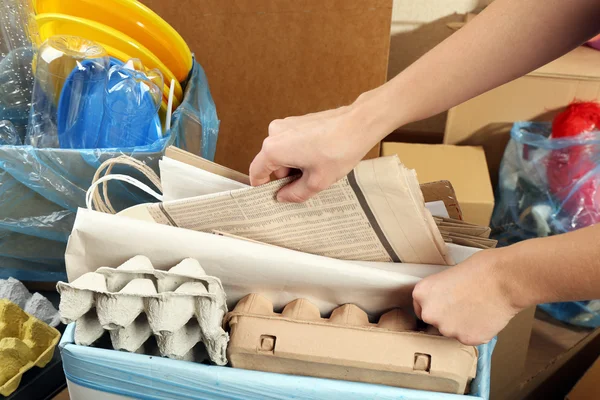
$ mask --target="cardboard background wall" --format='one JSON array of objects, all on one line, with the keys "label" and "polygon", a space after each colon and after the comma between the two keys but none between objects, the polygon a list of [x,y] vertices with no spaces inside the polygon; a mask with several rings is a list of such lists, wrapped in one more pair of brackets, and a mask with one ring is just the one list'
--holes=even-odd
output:
[{"label": "cardboard background wall", "polygon": [[[273,119],[330,109],[351,103],[362,93],[385,83],[387,74],[392,6],[392,0],[301,0],[291,1],[269,0],[241,1],[201,0],[182,0],[175,2],[160,0],[141,0],[180,32],[206,71],[221,123],[215,162],[246,173],[250,163],[260,149],[270,123]],[[378,155],[378,148],[369,153],[373,157]]]}]

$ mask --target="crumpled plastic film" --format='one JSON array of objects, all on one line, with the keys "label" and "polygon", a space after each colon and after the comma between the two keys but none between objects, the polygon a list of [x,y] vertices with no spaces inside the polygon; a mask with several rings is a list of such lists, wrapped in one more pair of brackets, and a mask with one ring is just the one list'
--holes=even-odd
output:
[{"label": "crumpled plastic film", "polygon": [[220,122],[217,117],[216,110],[208,84],[208,80],[204,71],[198,64],[192,72],[184,94],[184,101],[174,113],[172,130],[186,132],[186,135],[177,135],[175,139],[174,145],[209,160],[213,160],[216,148]]},{"label": "crumpled plastic film", "polygon": [[57,204],[50,201],[21,183],[6,171],[0,169],[0,228],[24,234],[62,242],[66,242],[75,218],[75,212],[63,208]]},{"label": "crumpled plastic film", "polygon": [[[288,399],[303,400],[331,399],[360,400],[368,399],[387,400],[465,400],[465,396],[404,389],[378,385],[252,371],[201,364],[82,346],[73,345],[74,324],[69,324],[60,343],[61,355],[66,376],[69,381],[84,387],[104,392],[141,399],[248,400],[284,400]],[[479,347],[479,358],[477,376],[472,385],[472,394],[467,398],[488,400],[489,396],[489,386],[491,357],[495,341]]]},{"label": "crumpled plastic film", "polygon": [[[182,104],[176,111],[171,131],[162,139],[150,145],[141,147],[112,149],[46,149],[27,146],[0,146],[0,256],[10,260],[10,270],[23,280],[54,281],[66,278],[62,261],[58,266],[56,254],[64,253],[66,242],[72,228],[77,207],[85,207],[85,195],[97,169],[105,160],[125,154],[136,158],[158,172],[158,162],[167,146],[174,144],[210,160],[214,158],[219,123],[204,71],[195,61]],[[108,185],[111,202],[118,211],[136,204],[154,201],[154,199],[137,189],[121,182],[111,181]],[[133,169],[116,167],[112,173],[125,173],[145,182]],[[1,242],[19,243],[19,236],[7,234],[6,230],[21,235],[22,242],[12,250]],[[0,277],[6,277],[8,273],[4,263],[0,263]],[[26,244],[30,250],[26,257],[22,250]],[[26,235],[34,238],[25,240]]]},{"label": "crumpled plastic film", "polygon": [[[500,241],[499,246],[515,243],[524,239],[568,232],[600,221],[600,132],[593,132],[572,138],[550,139],[551,127],[549,123],[539,123],[521,122],[515,124],[511,131],[511,139],[505,151],[500,170],[498,196],[491,224],[495,238]],[[559,192],[553,191],[549,181],[558,177],[562,182]]]}]

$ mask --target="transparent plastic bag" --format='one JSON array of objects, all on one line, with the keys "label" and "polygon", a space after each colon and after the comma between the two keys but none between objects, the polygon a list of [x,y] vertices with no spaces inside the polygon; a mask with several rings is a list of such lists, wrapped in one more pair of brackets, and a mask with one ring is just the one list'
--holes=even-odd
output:
[{"label": "transparent plastic bag", "polygon": [[39,39],[39,34],[31,0],[0,0],[0,120],[8,120],[13,124],[20,136],[20,141],[24,138],[31,101],[33,85],[32,62]]},{"label": "transparent plastic bag", "polygon": [[[204,72],[199,64],[194,63],[182,105],[174,112],[172,130],[163,138],[147,146],[115,149],[71,149],[37,148],[30,146],[0,146],[0,279],[12,276],[22,280],[54,281],[66,278],[63,255],[77,209],[85,206],[85,195],[99,166],[105,161],[125,154],[134,157],[158,172],[158,163],[168,145],[176,145],[210,160],[214,159],[219,122]],[[111,181],[109,185],[111,203],[119,210],[136,204],[155,201],[152,197],[127,184]],[[151,185],[141,174],[137,176],[134,169],[121,170],[116,166],[113,173],[125,173]]]},{"label": "transparent plastic bag", "polygon": [[[594,131],[570,138],[554,139],[550,138],[552,124],[546,123],[516,122],[511,131],[511,138],[505,151],[500,169],[499,184],[496,196],[496,204],[491,223],[493,238],[499,241],[498,246],[506,246],[527,239],[564,233],[600,222],[600,132]],[[578,302],[574,303],[554,303],[540,306],[554,317],[564,322],[586,326],[600,326],[600,309],[588,306],[590,302]]]},{"label": "transparent plastic bag", "polygon": [[109,70],[104,91],[104,114],[96,147],[101,148],[140,146],[151,144],[161,133],[161,127],[158,119],[157,112],[163,98],[163,77],[158,69],[147,70],[139,60],[133,59],[124,65],[114,65]]},{"label": "transparent plastic bag", "polygon": [[15,127],[10,121],[6,120],[0,120],[0,145],[22,145],[22,142],[20,136]]},{"label": "transparent plastic bag", "polygon": [[202,68],[194,68],[185,90],[184,97],[184,101],[173,114],[173,122],[172,129],[176,132],[185,132],[185,135],[175,135],[174,140],[174,145],[207,159],[212,160],[215,154],[220,122],[216,116],[216,108],[211,94],[208,85],[203,83],[207,82],[206,74]]},{"label": "transparent plastic bag", "polygon": [[600,300],[592,300],[594,301],[576,302],[569,302],[542,304],[539,307],[554,318],[572,325],[580,326],[590,328],[600,327]]},{"label": "transparent plastic bag", "polygon": [[568,139],[549,139],[551,124],[519,122],[514,125],[511,132],[511,139],[505,151],[501,166],[496,205],[492,219],[492,225],[498,238],[506,245],[530,238],[562,233],[600,222],[600,132],[594,132]]}]

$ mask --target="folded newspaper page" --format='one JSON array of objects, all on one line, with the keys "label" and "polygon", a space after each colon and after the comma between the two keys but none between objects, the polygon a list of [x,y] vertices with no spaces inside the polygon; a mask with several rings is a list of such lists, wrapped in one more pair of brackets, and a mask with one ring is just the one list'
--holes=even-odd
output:
[{"label": "folded newspaper page", "polygon": [[[250,187],[248,176],[201,158],[178,148],[168,147],[164,157],[159,161],[160,177],[162,188],[163,201],[170,201]],[[419,185],[425,199],[425,205],[434,217],[445,218],[455,217],[460,220],[460,209],[455,199],[455,193],[449,181],[439,181]],[[169,154],[178,158],[169,158]]]},{"label": "folded newspaper page", "polygon": [[421,264],[452,265],[453,261],[449,255],[443,238],[431,214],[426,208],[415,172],[402,165],[396,156],[363,161],[346,177],[303,204],[280,203],[276,199],[276,191],[295,178],[291,177],[269,183],[260,187],[246,188],[167,202],[137,206],[120,214],[140,217],[141,213],[157,223],[204,232],[218,232],[308,253],[346,260],[414,263]]}]

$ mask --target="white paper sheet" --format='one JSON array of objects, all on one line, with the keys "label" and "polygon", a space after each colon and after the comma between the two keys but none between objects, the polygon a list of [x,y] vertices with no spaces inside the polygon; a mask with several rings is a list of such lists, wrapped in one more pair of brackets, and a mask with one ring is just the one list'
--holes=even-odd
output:
[{"label": "white paper sheet", "polygon": [[449,215],[445,205],[443,201],[433,201],[435,202],[431,202],[425,203],[426,208],[430,211],[433,216],[436,217],[449,218]]},{"label": "white paper sheet", "polygon": [[163,157],[159,164],[164,201],[169,201],[228,191],[247,187],[247,185],[219,175],[197,168],[176,160],[167,157]]},{"label": "white paper sheet", "polygon": [[[65,254],[69,282],[86,272],[93,271],[102,266],[116,267],[134,255],[144,255],[150,258],[157,269],[166,269],[187,257],[197,258],[208,274],[221,279],[228,297],[228,304],[230,308],[245,295],[255,292],[266,295],[279,308],[296,298],[306,298],[317,305],[324,315],[341,304],[354,303],[370,314],[377,315],[389,308],[412,305],[411,294],[415,284],[423,277],[443,270],[448,267],[438,266],[391,263],[374,263],[343,261],[212,234],[192,231],[138,220],[80,209]],[[450,244],[449,250],[454,259],[460,262],[478,250]]]}]

